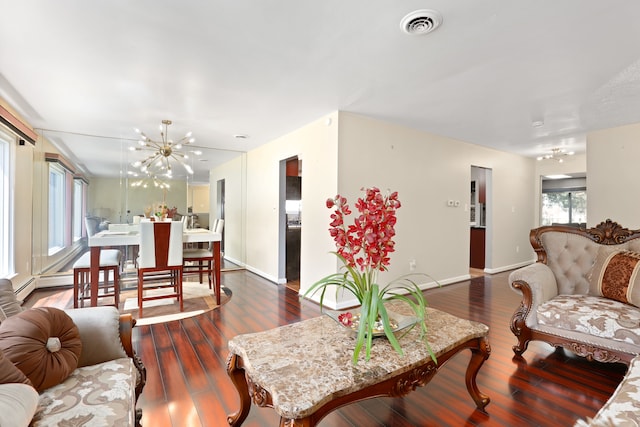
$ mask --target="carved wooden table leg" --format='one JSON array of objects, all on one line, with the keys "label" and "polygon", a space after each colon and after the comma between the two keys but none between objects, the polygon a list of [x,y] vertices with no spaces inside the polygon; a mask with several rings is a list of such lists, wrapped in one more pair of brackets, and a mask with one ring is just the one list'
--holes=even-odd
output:
[{"label": "carved wooden table leg", "polygon": [[490,398],[479,391],[476,382],[476,378],[480,368],[490,355],[491,350],[487,337],[482,337],[477,339],[477,347],[471,347],[472,356],[466,371],[465,378],[466,385],[469,393],[475,402],[478,409],[484,411],[484,408],[490,403]]},{"label": "carved wooden table leg", "polygon": [[241,357],[232,353],[227,362],[227,372],[235,386],[239,394],[240,400],[240,410],[227,416],[227,421],[230,426],[240,426],[244,421],[248,415],[251,407],[251,400],[246,379]]},{"label": "carved wooden table leg", "polygon": [[312,427],[316,425],[315,421],[314,423],[310,418],[297,419],[293,419],[281,418],[280,420],[279,427]]}]

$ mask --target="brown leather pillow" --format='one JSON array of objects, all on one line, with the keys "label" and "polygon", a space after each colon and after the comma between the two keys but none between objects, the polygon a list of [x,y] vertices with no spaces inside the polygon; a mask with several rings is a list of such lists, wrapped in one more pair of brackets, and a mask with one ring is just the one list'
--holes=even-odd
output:
[{"label": "brown leather pillow", "polygon": [[79,332],[77,327],[66,313],[60,309],[49,307],[40,307],[26,310],[11,317],[0,324],[0,349],[13,364],[25,374],[39,392],[58,384],[66,379],[77,367],[82,346]]},{"label": "brown leather pillow", "polygon": [[9,359],[5,357],[2,351],[0,351],[0,384],[13,383],[22,383],[32,385],[31,381],[17,368],[15,366]]}]

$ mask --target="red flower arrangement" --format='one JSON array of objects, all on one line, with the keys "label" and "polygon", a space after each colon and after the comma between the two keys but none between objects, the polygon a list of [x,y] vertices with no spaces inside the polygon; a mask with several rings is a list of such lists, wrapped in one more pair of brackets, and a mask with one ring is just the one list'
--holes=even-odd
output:
[{"label": "red flower arrangement", "polygon": [[397,191],[387,196],[383,196],[377,187],[365,189],[365,197],[357,200],[355,206],[361,214],[354,219],[354,224],[345,229],[343,216],[351,214],[346,198],[338,195],[333,199],[328,199],[326,204],[329,209],[335,207],[335,212],[331,214],[330,233],[336,243],[337,253],[343,257],[349,266],[359,268],[361,272],[368,269],[384,271],[390,262],[389,253],[394,251],[395,242],[391,239],[395,236],[395,225],[397,221],[396,210],[401,207]]},{"label": "red flower arrangement", "polygon": [[[335,255],[343,262],[343,271],[328,276],[318,281],[307,290],[304,295],[311,295],[321,289],[320,304],[322,308],[325,293],[328,287],[336,285],[336,293],[341,290],[347,290],[357,298],[360,304],[360,320],[357,326],[357,338],[352,363],[357,363],[361,348],[366,343],[366,360],[370,358],[374,326],[382,323],[385,334],[390,343],[399,354],[403,353],[392,327],[384,302],[391,300],[401,300],[410,305],[418,320],[416,324],[420,325],[423,339],[434,362],[435,357],[426,340],[426,326],[424,320],[426,303],[421,290],[410,278],[413,274],[404,276],[382,287],[377,284],[377,272],[386,270],[390,263],[389,253],[394,252],[395,225],[397,221],[396,212],[401,206],[397,191],[384,196],[377,187],[363,189],[364,197],[358,198],[354,206],[360,213],[355,216],[353,223],[347,227],[344,219],[352,214],[346,198],[339,195],[326,201],[326,206],[333,210],[329,231],[336,245]],[[348,312],[339,315],[339,322],[345,326],[352,326],[352,314]]]}]

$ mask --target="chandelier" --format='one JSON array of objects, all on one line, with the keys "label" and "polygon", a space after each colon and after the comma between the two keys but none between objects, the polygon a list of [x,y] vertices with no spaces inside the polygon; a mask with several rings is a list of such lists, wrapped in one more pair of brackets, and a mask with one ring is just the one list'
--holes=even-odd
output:
[{"label": "chandelier", "polygon": [[138,174],[131,171],[128,172],[133,178],[129,185],[133,188],[138,187],[145,188],[153,187],[165,190],[170,190],[170,184],[166,181],[158,177],[147,172],[141,177],[138,176]]},{"label": "chandelier", "polygon": [[140,147],[131,147],[131,150],[145,150],[153,152],[148,157],[141,161],[134,162],[133,166],[138,168],[149,177],[155,180],[157,175],[163,175],[169,178],[172,178],[172,171],[171,162],[174,161],[182,165],[189,174],[194,174],[193,169],[183,161],[189,156],[179,151],[182,147],[195,141],[191,136],[192,132],[189,132],[177,142],[168,138],[168,126],[172,124],[172,120],[162,120],[160,127],[160,133],[161,139],[157,141],[150,138],[143,132],[138,129],[134,129],[140,136],[138,143]]},{"label": "chandelier", "polygon": [[537,157],[537,161],[546,160],[553,160],[563,164],[564,157],[571,156],[575,154],[572,150],[568,152],[563,149],[559,148],[552,148],[550,153],[548,154]]}]

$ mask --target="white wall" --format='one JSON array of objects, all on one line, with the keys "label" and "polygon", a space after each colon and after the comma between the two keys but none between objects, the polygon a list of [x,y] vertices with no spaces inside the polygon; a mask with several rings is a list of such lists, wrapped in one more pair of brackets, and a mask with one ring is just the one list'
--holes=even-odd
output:
[{"label": "white wall", "polygon": [[327,198],[335,194],[337,187],[337,122],[338,116],[336,112],[247,153],[247,185],[246,258],[247,268],[275,282],[284,282],[284,273],[279,268],[279,248],[281,241],[279,221],[280,209],[280,162],[296,155],[302,162],[302,180],[301,289],[335,269],[335,262],[327,255],[332,249],[331,240],[327,230],[328,226],[327,217],[322,209]]},{"label": "white wall", "polygon": [[[236,241],[244,241],[244,260],[248,269],[276,283],[282,283],[285,279],[279,267],[281,245],[280,226],[280,197],[281,161],[297,155],[302,162],[302,206],[301,293],[325,275],[336,272],[340,264],[330,253],[335,247],[328,232],[330,211],[325,206],[326,199],[340,193],[354,202],[363,186],[374,186],[399,192],[403,206],[398,212],[396,247],[389,273],[380,277],[381,282],[409,272],[409,259],[416,259],[417,271],[425,272],[444,284],[468,278],[470,233],[468,204],[470,193],[471,165],[491,168],[492,182],[489,253],[487,271],[495,272],[517,267],[533,260],[528,237],[530,229],[534,227],[535,160],[399,126],[350,113],[336,112],[247,153],[245,169],[242,164],[244,156],[211,171],[211,193],[212,213],[215,209],[217,179],[226,180],[226,246]],[[224,256],[242,257],[242,248],[228,246]],[[229,181],[246,175],[245,190]],[[241,225],[232,232],[233,224],[242,224],[242,213],[246,215],[244,237]],[[446,202],[451,199],[460,201],[459,208],[448,207]],[[327,305],[341,305],[331,295],[327,295]],[[243,194],[246,199],[232,198],[232,194]]]},{"label": "white wall", "polygon": [[[486,266],[488,271],[500,271],[524,264],[533,259],[528,237],[529,231],[534,226],[534,159],[514,155],[349,113],[340,113],[339,164],[338,172],[339,192],[353,202],[359,195],[361,187],[373,186],[398,192],[403,206],[398,212],[398,223],[396,227],[396,251],[393,255],[389,272],[379,278],[382,282],[409,272],[409,259],[416,259],[416,271],[426,272],[444,283],[461,280],[468,277],[470,236],[468,204],[470,193],[470,177],[472,165],[491,169],[492,178],[491,211],[488,252],[491,264]],[[448,207],[447,200],[461,201],[458,208]]]},{"label": "white wall", "polygon": [[615,221],[625,227],[632,229],[640,229],[640,198],[634,196],[640,177],[640,169],[637,164],[640,157],[640,124],[635,124],[589,133],[587,137],[587,162],[588,166],[587,187],[588,225],[593,226],[607,219]]},{"label": "white wall", "polygon": [[285,279],[279,270],[280,222],[280,162],[296,155],[302,162],[302,221],[301,252],[301,283],[310,284],[322,276],[335,271],[335,262],[328,254],[333,248],[327,230],[328,224],[323,207],[327,198],[335,194],[337,187],[337,149],[338,115],[334,112],[304,127],[268,143],[215,169],[210,172],[211,212],[216,212],[217,182],[221,179],[225,179],[225,257],[245,265],[250,270],[276,283],[281,282]]},{"label": "white wall", "polygon": [[217,218],[218,181],[224,180],[225,187],[224,257],[241,266],[245,266],[245,254],[246,238],[245,234],[246,206],[245,186],[246,182],[246,155],[239,155],[238,157],[210,171],[210,182],[209,186],[210,192],[209,203],[210,220]]}]

